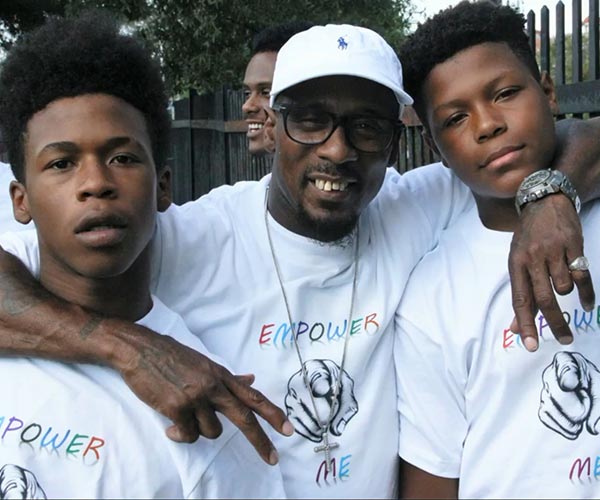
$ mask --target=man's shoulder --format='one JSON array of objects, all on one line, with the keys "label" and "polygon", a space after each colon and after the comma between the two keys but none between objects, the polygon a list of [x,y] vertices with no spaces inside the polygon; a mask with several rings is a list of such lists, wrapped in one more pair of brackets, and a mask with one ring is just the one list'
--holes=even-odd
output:
[{"label": "man's shoulder", "polygon": [[[459,215],[452,225],[443,231],[436,247],[426,254],[416,267],[411,276],[405,292],[405,301],[406,310],[410,310],[419,301],[430,301],[431,297],[436,296],[436,303],[440,310],[455,311],[479,289],[481,293],[485,293],[485,284],[496,283],[507,275],[506,262],[510,244],[511,234],[488,230],[480,221],[476,207],[472,208]],[[455,304],[448,310],[441,305]]]},{"label": "man's shoulder", "polygon": [[438,162],[416,168],[401,174],[394,168],[388,167],[380,190],[374,201],[383,205],[391,203],[410,203],[419,205],[425,200],[433,200],[442,195],[450,199],[458,193],[464,194],[469,191],[458,178],[450,170]]},{"label": "man's shoulder", "polygon": [[232,185],[224,185],[216,188],[197,199],[181,205],[172,204],[164,213],[159,214],[158,219],[160,232],[166,235],[181,235],[185,240],[203,238],[208,234],[221,235],[227,235],[237,226],[243,223],[260,211],[263,205],[268,178],[264,178],[259,181],[242,181]]},{"label": "man's shoulder", "polygon": [[451,170],[447,168],[440,162],[435,162],[433,163],[424,165],[407,171],[401,174],[396,171],[396,175],[390,175],[390,181],[401,185],[409,189],[416,189],[431,182],[435,182],[441,180],[451,180],[454,176]]},{"label": "man's shoulder", "polygon": [[194,200],[181,205],[182,211],[193,211],[210,207],[214,207],[230,211],[241,210],[245,210],[247,206],[254,203],[258,199],[262,200],[271,175],[268,175],[257,181],[240,181],[232,185],[224,185],[214,188],[208,193]]},{"label": "man's shoulder", "polygon": [[20,259],[34,276],[39,276],[40,264],[39,248],[37,232],[34,228],[29,230],[14,232],[7,232],[0,235],[0,246],[6,251]]}]

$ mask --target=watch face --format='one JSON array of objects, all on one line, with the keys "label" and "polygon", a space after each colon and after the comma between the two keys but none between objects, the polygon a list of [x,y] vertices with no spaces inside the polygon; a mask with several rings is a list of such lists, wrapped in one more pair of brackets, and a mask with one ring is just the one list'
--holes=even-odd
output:
[{"label": "watch face", "polygon": [[540,170],[530,175],[525,179],[520,187],[520,190],[526,190],[538,185],[546,181],[553,173],[549,170]]}]

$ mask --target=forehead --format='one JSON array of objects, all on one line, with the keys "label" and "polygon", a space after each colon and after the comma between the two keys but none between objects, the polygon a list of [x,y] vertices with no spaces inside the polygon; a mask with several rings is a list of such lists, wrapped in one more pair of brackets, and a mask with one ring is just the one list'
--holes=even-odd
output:
[{"label": "forehead", "polygon": [[33,115],[27,125],[27,135],[26,148],[34,154],[46,145],[51,143],[68,141],[78,143],[98,141],[104,141],[108,137],[129,137],[136,140],[142,144],[149,145],[150,139],[147,130],[145,117],[140,111],[125,101],[116,97],[104,94],[87,94],[81,96],[57,99]]},{"label": "forehead", "polygon": [[506,78],[533,79],[534,76],[529,68],[518,58],[507,44],[500,42],[485,42],[462,50],[443,62],[436,65],[428,75],[424,85],[425,103],[429,107],[433,107],[437,104],[447,102],[459,97],[468,99],[477,95],[475,91],[485,89],[496,82],[501,83]]},{"label": "forehead", "polygon": [[267,52],[260,52],[254,55],[250,60],[246,68],[244,79],[244,84],[248,86],[260,83],[266,83],[271,84],[273,79],[273,75],[277,53],[273,51]]},{"label": "forehead", "polygon": [[314,79],[298,84],[284,91],[278,99],[278,102],[306,106],[321,106],[335,113],[346,114],[365,112],[393,118],[398,116],[398,104],[394,94],[390,89],[376,82],[362,78],[351,76],[329,76]]}]

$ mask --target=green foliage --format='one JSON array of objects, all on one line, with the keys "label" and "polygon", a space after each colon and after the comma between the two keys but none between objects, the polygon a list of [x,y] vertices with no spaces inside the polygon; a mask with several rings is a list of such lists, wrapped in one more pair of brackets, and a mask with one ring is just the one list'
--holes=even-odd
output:
[{"label": "green foliage", "polygon": [[[379,32],[395,47],[400,43],[408,27],[408,17],[411,11],[410,0],[281,0],[42,0],[31,4],[50,4],[56,13],[74,14],[83,8],[98,7],[109,9],[129,22],[130,27],[139,31],[157,53],[163,65],[166,81],[173,95],[185,93],[191,87],[201,91],[213,89],[224,83],[239,84],[249,56],[250,46],[253,35],[267,26],[293,20],[305,20],[320,24],[331,22],[336,23],[346,22],[369,27]],[[31,24],[13,25],[13,34],[43,21],[44,14],[35,18]],[[4,18],[0,10],[0,20]]]},{"label": "green foliage", "polygon": [[153,11],[141,28],[143,35],[157,47],[162,59],[168,84],[174,92],[183,92],[191,86],[201,91],[213,88],[224,82],[236,84],[240,82],[249,54],[251,40],[254,34],[267,26],[291,20],[305,20],[317,23],[346,22],[368,26],[380,32],[394,45],[401,40],[407,25],[406,6],[409,0],[312,0],[300,2],[293,0],[199,0],[155,0],[153,4]]},{"label": "green foliage", "polygon": [[8,50],[17,36],[43,23],[45,19],[48,15],[60,15],[64,14],[64,4],[59,0],[5,0],[0,3],[0,49],[4,50]]},{"label": "green foliage", "polygon": [[86,9],[95,8],[110,10],[124,20],[131,22],[140,21],[147,17],[151,11],[151,6],[148,1],[144,0],[58,0],[65,5],[66,13],[72,15]]}]

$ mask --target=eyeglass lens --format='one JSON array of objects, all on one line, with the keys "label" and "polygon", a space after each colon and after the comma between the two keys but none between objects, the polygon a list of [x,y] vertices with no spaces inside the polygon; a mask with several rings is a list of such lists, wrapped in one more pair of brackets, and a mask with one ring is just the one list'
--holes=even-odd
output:
[{"label": "eyeglass lens", "polygon": [[393,121],[388,119],[368,116],[351,116],[339,118],[332,114],[325,111],[314,109],[290,108],[284,115],[286,131],[292,140],[307,145],[315,145],[325,142],[332,134],[337,126],[343,126],[347,138],[354,148],[364,152],[381,152],[389,146],[394,135],[395,125]]}]

